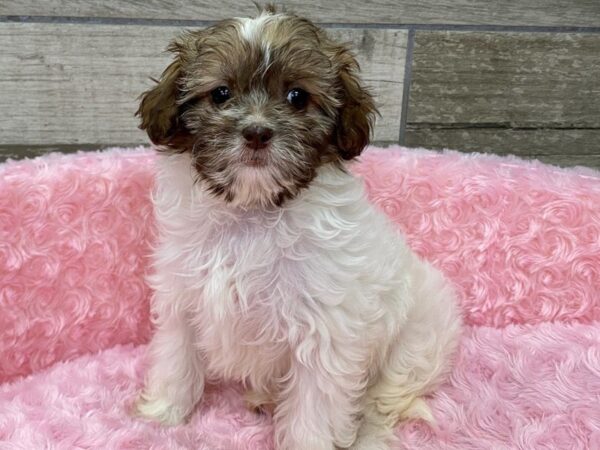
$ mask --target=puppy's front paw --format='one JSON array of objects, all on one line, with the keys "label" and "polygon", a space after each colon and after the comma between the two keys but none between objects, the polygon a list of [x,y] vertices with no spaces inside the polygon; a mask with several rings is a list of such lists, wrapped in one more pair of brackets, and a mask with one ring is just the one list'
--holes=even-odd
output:
[{"label": "puppy's front paw", "polygon": [[167,426],[174,426],[184,423],[186,418],[189,413],[189,409],[180,405],[175,404],[165,397],[152,397],[143,393],[140,396],[134,406],[133,414],[138,417],[158,422]]},{"label": "puppy's front paw", "polygon": [[381,438],[374,436],[363,436],[355,441],[347,450],[390,450],[390,441],[382,440]]}]

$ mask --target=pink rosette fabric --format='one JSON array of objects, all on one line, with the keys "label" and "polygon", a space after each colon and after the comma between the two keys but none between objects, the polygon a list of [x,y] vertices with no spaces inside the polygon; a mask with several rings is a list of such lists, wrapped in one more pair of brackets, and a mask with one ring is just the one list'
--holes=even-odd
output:
[{"label": "pink rosette fabric", "polygon": [[[417,253],[442,270],[458,289],[466,326],[452,377],[428,400],[437,422],[433,425],[415,421],[402,423],[396,430],[404,449],[600,448],[600,174],[590,169],[563,169],[513,158],[392,147],[387,149],[370,148],[351,169],[365,182],[370,200],[389,216]],[[245,410],[239,385],[210,386],[188,424],[168,429],[132,418],[129,411],[143,380],[145,347],[151,332],[148,307],[150,292],[144,281],[155,236],[151,201],[155,156],[149,149],[138,148],[69,155],[53,155],[0,165],[0,383],[0,448],[50,448],[260,450],[272,448],[272,419]]]}]

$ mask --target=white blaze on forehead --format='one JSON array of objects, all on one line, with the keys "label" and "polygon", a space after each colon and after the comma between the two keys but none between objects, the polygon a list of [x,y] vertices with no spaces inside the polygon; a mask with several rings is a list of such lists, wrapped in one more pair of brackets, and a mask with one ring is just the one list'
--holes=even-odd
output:
[{"label": "white blaze on forehead", "polygon": [[240,30],[241,36],[246,40],[251,42],[253,41],[260,40],[264,26],[269,22],[276,19],[277,16],[269,14],[263,14],[255,18],[240,18],[239,20],[241,25]]},{"label": "white blaze on forehead", "polygon": [[263,49],[264,55],[263,67],[266,69],[269,65],[270,61],[270,47],[269,43],[265,38],[264,29],[267,24],[273,21],[278,20],[280,16],[271,14],[265,13],[255,18],[239,18],[240,26],[240,36],[248,42],[259,43]]}]

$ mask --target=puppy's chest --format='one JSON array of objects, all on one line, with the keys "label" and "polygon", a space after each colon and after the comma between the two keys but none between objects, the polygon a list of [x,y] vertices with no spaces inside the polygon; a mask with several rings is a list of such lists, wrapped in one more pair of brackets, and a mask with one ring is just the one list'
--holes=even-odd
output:
[{"label": "puppy's chest", "polygon": [[306,265],[302,258],[296,260],[292,255],[305,252],[302,236],[282,235],[281,231],[260,223],[234,226],[224,226],[215,230],[196,257],[204,269],[202,279],[196,284],[198,288],[198,327],[199,345],[207,355],[213,372],[220,375],[224,373],[236,378],[243,377],[243,372],[252,366],[254,373],[269,360],[274,372],[283,370],[290,346],[290,339],[300,325],[297,310],[303,301],[302,294],[306,284]]}]

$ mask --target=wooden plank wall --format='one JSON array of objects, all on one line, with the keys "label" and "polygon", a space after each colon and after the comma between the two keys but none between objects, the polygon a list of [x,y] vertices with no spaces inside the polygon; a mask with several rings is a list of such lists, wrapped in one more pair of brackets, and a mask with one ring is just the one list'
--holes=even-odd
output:
[{"label": "wooden plank wall", "polygon": [[[326,27],[334,36],[352,43],[362,67],[364,78],[376,93],[381,112],[374,138],[376,143],[516,154],[562,165],[584,165],[600,168],[600,0],[523,0],[519,2],[494,2],[487,0],[289,0],[279,7],[308,17]],[[226,17],[254,15],[253,3],[225,0],[219,2],[172,0],[122,1],[64,0],[1,0],[0,5],[0,160],[36,155],[55,150],[95,149],[114,145],[134,145],[147,142],[134,117],[138,95],[150,85],[149,76],[158,76],[171,57],[163,52],[169,40],[184,28],[204,27]]]}]

